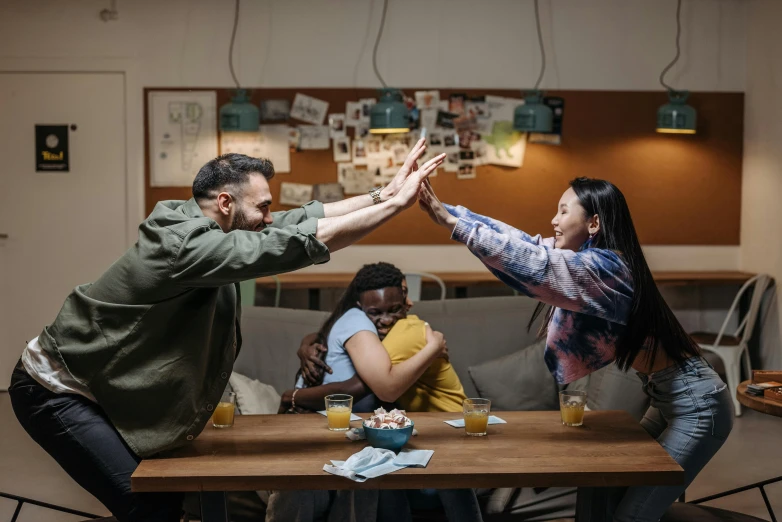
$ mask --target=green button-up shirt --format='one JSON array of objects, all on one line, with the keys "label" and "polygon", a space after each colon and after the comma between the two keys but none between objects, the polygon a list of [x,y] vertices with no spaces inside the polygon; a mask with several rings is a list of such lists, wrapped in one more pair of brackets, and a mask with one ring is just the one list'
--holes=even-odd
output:
[{"label": "green button-up shirt", "polygon": [[94,283],[78,286],[67,298],[56,319],[39,335],[39,342],[47,353],[62,362],[75,379],[87,386],[128,445],[142,458],[183,444],[200,434],[224,391],[241,344],[239,282],[262,276],[283,273],[330,260],[328,248],[315,238],[317,219],[324,217],[323,204],[314,201],[298,209],[274,214],[274,223],[260,232],[236,230],[226,233],[213,220],[204,216],[195,200],[159,202],[149,217],[139,226],[139,240]]}]

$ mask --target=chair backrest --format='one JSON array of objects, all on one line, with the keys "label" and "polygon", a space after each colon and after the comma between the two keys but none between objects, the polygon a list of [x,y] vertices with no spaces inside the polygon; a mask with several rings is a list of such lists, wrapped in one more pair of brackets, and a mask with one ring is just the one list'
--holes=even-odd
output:
[{"label": "chair backrest", "polygon": [[443,280],[439,277],[433,274],[424,272],[406,272],[405,275],[408,286],[408,297],[414,302],[420,301],[422,281],[425,278],[434,280],[440,286],[440,300],[446,300],[446,286]]},{"label": "chair backrest", "polygon": [[747,281],[740,289],[736,295],[715,341],[715,346],[719,345],[721,340],[725,333],[729,322],[733,314],[739,306],[742,298],[749,289],[754,287],[749,307],[745,315],[739,318],[739,324],[734,335],[740,339],[742,343],[747,343],[751,337],[755,326],[764,294],[771,281],[771,277],[766,274],[758,274]]},{"label": "chair backrest", "polygon": [[[256,280],[249,280],[240,282],[241,300],[242,307],[245,308],[250,307],[255,305],[256,287]],[[275,274],[271,276],[275,282],[276,289],[275,294],[274,307],[279,307],[281,292],[281,281]]]}]

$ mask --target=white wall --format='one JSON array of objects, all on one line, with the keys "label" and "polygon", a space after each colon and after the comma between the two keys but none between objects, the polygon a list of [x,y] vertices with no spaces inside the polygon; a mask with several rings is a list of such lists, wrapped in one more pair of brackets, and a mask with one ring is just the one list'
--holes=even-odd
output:
[{"label": "white wall", "polygon": [[[742,216],[740,260],[742,269],[758,272],[765,272],[774,276],[777,282],[782,282],[782,100],[780,96],[782,92],[782,34],[779,30],[779,22],[782,18],[782,3],[774,0],[753,0],[748,3],[748,25],[752,30],[748,31],[747,52],[747,77],[745,105],[745,131],[742,193]],[[780,325],[782,321],[782,310],[773,298],[768,311],[763,331],[771,334],[764,337],[762,352],[766,367],[782,368],[782,349],[780,345]]]},{"label": "white wall", "polygon": [[[0,67],[11,68],[121,68],[132,63],[128,77],[128,241],[135,238],[135,226],[143,217],[143,129],[140,91],[143,87],[188,86],[231,87],[227,58],[234,7],[232,0],[119,1],[119,20],[103,23],[97,15],[110,1],[59,2],[52,0],[7,0],[0,5]],[[390,0],[385,31],[378,56],[379,69],[389,84],[400,86],[530,88],[537,77],[539,60],[531,0]],[[243,0],[235,53],[236,70],[243,85],[270,87],[325,86],[380,86],[372,71],[371,52],[383,4],[380,0]],[[549,63],[542,87],[565,89],[632,90],[659,90],[658,74],[674,54],[676,0],[541,0],[541,16]],[[667,77],[675,86],[698,91],[743,91],[745,79],[745,8],[743,0],[687,0],[683,10],[682,60]],[[371,250],[341,255],[325,270],[352,270],[358,263],[352,260],[353,254],[406,259],[408,263],[427,270],[461,270],[476,264],[464,248],[441,257],[439,247],[410,250],[405,247],[387,247],[381,251]],[[682,248],[658,246],[649,248],[654,269],[737,268],[738,248],[685,247],[687,256],[678,255]]]},{"label": "white wall", "polygon": [[[98,20],[98,13],[109,1],[6,0],[0,8],[0,47],[3,55],[23,57],[131,57],[141,61],[140,80],[144,86],[231,86],[227,57],[233,14],[233,0],[119,0],[119,20],[107,23]],[[529,88],[537,77],[539,60],[531,0],[390,0],[385,31],[378,56],[381,72],[389,83],[400,86]],[[325,86],[379,86],[371,67],[371,51],[382,8],[380,0],[243,0],[235,53],[238,75],[244,84],[268,87]],[[645,90],[658,88],[657,75],[674,54],[675,0],[541,0],[541,11],[550,67],[542,87],[569,89]],[[742,91],[744,87],[744,9],[742,0],[687,0],[683,10],[682,59],[668,80],[695,91]]]}]

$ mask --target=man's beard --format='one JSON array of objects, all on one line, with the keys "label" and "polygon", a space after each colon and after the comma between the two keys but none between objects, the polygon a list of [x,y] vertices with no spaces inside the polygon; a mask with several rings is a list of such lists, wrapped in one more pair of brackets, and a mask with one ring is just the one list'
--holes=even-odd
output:
[{"label": "man's beard", "polygon": [[234,216],[231,225],[230,230],[238,230],[255,231],[255,227],[250,223],[242,209],[237,206],[235,210]]}]

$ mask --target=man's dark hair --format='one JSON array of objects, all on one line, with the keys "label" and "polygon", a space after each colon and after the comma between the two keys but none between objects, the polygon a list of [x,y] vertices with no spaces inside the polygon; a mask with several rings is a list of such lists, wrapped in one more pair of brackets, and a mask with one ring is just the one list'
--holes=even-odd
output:
[{"label": "man's dark hair", "polygon": [[198,201],[212,198],[225,187],[233,187],[237,197],[241,194],[242,188],[251,174],[261,174],[269,181],[274,175],[274,167],[268,159],[255,158],[235,153],[228,153],[220,156],[208,162],[200,169],[193,182],[192,191],[194,198]]},{"label": "man's dark hair", "polygon": [[357,302],[363,292],[392,287],[402,288],[402,283],[405,277],[401,270],[389,263],[383,262],[364,265],[357,273],[351,282],[334,310],[318,332],[322,343],[327,343],[329,333],[339,318],[351,309],[357,307]]}]

